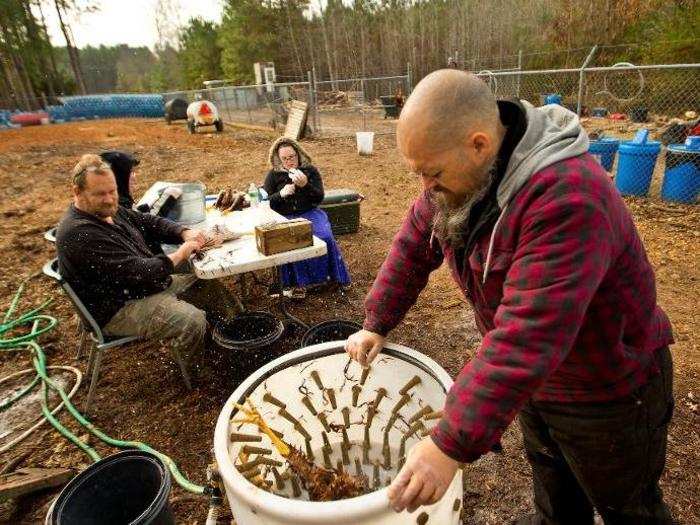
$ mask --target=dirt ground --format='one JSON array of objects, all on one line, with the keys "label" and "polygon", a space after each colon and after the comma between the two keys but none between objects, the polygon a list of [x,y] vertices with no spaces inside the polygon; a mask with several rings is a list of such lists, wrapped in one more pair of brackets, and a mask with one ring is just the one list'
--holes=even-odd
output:
[{"label": "dirt ground", "polygon": [[[20,307],[24,311],[50,297],[55,300],[47,311],[61,322],[43,341],[50,363],[86,368],[86,359],[75,361],[76,324],[70,304],[52,282],[38,274],[45,262],[55,256],[54,247],[42,238],[43,232],[56,224],[69,202],[68,171],[82,153],[117,148],[134,151],[142,160],[136,195],[142,194],[155,180],[203,181],[211,191],[228,184],[242,189],[264,177],[270,134],[228,127],[223,134],[201,133],[191,138],[181,124],[169,126],[159,120],[113,120],[80,122],[0,132],[0,217],[3,225],[0,240],[0,302],[4,311],[21,281],[32,276]],[[170,455],[193,481],[203,484],[211,453],[215,421],[227,396],[262,360],[210,350],[205,357],[208,364],[192,392],[187,392],[167,351],[154,344],[141,343],[105,353],[93,422],[114,437],[144,441]],[[671,427],[667,466],[661,483],[667,500],[680,523],[700,523],[700,418],[697,411],[700,394],[700,347],[698,343],[700,282],[700,208],[667,204],[655,198],[627,200],[657,274],[659,301],[674,323],[676,342],[674,346],[676,411]],[[338,238],[354,282],[345,298],[330,290],[314,293],[290,310],[308,324],[339,317],[362,321],[362,301],[412,198],[418,194],[419,186],[402,166],[392,136],[377,137],[374,156],[358,157],[353,138],[319,140],[306,143],[329,188],[354,188],[365,195],[360,233]],[[454,375],[478,348],[479,339],[470,310],[443,268],[432,276],[431,282],[403,324],[392,335],[392,339],[429,355]],[[532,509],[528,466],[524,458],[519,431],[511,427],[504,438],[504,453],[485,457],[466,469],[466,524],[502,524]],[[90,459],[46,425],[20,444],[0,456],[0,466],[19,457],[18,467],[87,467]],[[49,490],[6,504],[0,513],[8,523],[41,523],[57,490]],[[205,523],[206,502],[175,488],[170,496],[179,523]],[[31,365],[25,352],[0,353],[1,378]],[[246,303],[250,309],[274,309],[263,288],[248,287]],[[298,334],[291,334],[273,350],[284,353],[298,346]],[[1,385],[3,399],[28,376]],[[88,389],[83,385],[74,398],[81,407]],[[80,435],[86,435],[64,414],[61,419]],[[104,456],[116,450],[91,441]],[[240,291],[240,284],[231,278],[226,285]],[[0,437],[0,446],[12,439],[13,435]],[[658,173],[653,188],[658,192]]]}]

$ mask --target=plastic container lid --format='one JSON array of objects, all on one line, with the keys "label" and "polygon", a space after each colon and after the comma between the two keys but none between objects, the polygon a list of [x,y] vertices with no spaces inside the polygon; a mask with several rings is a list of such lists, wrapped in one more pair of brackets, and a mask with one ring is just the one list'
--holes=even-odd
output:
[{"label": "plastic container lid", "polygon": [[592,144],[619,144],[620,140],[616,138],[610,137],[600,137],[602,138],[594,139],[589,139],[589,143]]},{"label": "plastic container lid", "polygon": [[700,154],[700,136],[688,136],[683,144],[673,144],[667,146],[667,150],[679,153],[690,154]]},{"label": "plastic container lid", "polygon": [[337,204],[347,202],[352,202],[356,201],[361,200],[361,196],[357,191],[349,189],[334,189],[334,190],[326,190],[322,204]]},{"label": "plastic container lid", "polygon": [[638,131],[637,132],[634,137],[630,142],[630,143],[635,144],[646,144],[648,141],[649,134],[649,130],[647,129],[642,129]]},{"label": "plastic container lid", "polygon": [[648,140],[649,134],[649,129],[640,129],[631,141],[622,142],[619,149],[621,153],[654,154],[659,153],[661,146],[661,142]]}]

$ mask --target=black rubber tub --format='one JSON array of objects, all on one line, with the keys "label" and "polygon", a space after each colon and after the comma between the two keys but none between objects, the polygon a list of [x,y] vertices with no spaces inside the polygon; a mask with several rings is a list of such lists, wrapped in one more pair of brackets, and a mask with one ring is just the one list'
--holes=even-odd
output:
[{"label": "black rubber tub", "polygon": [[267,312],[245,312],[231,319],[217,323],[213,331],[212,337],[215,343],[224,348],[234,350],[248,350],[267,346],[279,340],[284,331],[284,325],[276,316]]},{"label": "black rubber tub", "polygon": [[347,339],[348,337],[362,328],[360,324],[347,320],[337,319],[323,322],[313,326],[307,330],[302,339],[301,343],[301,347],[306,347],[322,343]]},{"label": "black rubber tub", "polygon": [[50,509],[46,521],[49,525],[175,525],[175,520],[168,501],[171,488],[171,480],[170,473],[161,460],[152,454],[138,450],[126,450],[105,458],[89,467],[68,483]]},{"label": "black rubber tub", "polygon": [[165,118],[168,123],[175,120],[187,120],[187,113],[188,103],[185,99],[176,98],[165,103]]}]

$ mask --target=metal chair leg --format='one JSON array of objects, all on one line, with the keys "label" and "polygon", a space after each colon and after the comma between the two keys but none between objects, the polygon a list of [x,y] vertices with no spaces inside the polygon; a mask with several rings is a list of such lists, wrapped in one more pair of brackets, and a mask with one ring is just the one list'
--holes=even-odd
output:
[{"label": "metal chair leg", "polygon": [[76,360],[80,360],[82,357],[85,344],[88,334],[85,329],[81,327],[80,330],[78,343],[77,347]]},{"label": "metal chair leg", "polygon": [[176,361],[180,368],[187,390],[192,390],[191,380],[185,363],[179,351],[176,346],[172,346],[171,349],[173,355]]},{"label": "metal chair leg", "polygon": [[94,347],[91,353],[92,369],[92,375],[85,407],[85,413],[89,414],[98,380],[102,357],[102,351],[95,347]]},{"label": "metal chair leg", "polygon": [[90,375],[92,371],[95,359],[95,356],[98,351],[96,344],[93,343],[90,348],[90,350],[88,358],[88,362],[86,370],[86,376]]}]

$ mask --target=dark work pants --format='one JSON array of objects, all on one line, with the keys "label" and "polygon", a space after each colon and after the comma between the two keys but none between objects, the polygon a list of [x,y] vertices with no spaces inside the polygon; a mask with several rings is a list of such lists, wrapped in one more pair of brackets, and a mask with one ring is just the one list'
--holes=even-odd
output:
[{"label": "dark work pants", "polygon": [[537,514],[534,523],[541,525],[592,525],[594,507],[607,525],[672,524],[658,482],[665,462],[668,426],[673,410],[672,383],[672,361],[667,346],[655,355],[661,372],[630,396],[618,400],[601,403],[567,403],[529,402],[518,416],[528,459],[532,467],[535,502]]}]

